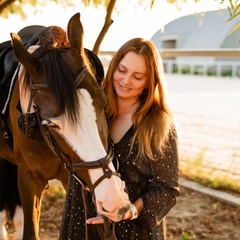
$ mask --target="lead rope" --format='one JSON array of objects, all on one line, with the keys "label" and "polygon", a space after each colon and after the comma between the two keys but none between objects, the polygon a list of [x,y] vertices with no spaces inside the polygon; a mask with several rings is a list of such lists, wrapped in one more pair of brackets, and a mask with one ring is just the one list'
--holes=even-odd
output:
[{"label": "lead rope", "polygon": [[105,238],[107,240],[117,240],[116,236],[115,235],[115,222],[110,222],[110,220],[108,218],[103,215],[102,216],[103,220],[104,218],[104,222]]},{"label": "lead rope", "polygon": [[[99,215],[103,218],[104,222],[104,226],[100,225],[101,224],[97,224],[96,227],[99,235],[101,239],[102,240],[117,240],[115,233],[115,222],[110,222],[110,220],[106,217],[103,215]],[[104,231],[103,232],[103,227],[104,227]]]},{"label": "lead rope", "polygon": [[85,194],[83,187],[81,187],[81,192],[83,203],[84,208],[85,222],[85,240],[88,240],[88,224],[86,223],[87,217],[87,206]]}]

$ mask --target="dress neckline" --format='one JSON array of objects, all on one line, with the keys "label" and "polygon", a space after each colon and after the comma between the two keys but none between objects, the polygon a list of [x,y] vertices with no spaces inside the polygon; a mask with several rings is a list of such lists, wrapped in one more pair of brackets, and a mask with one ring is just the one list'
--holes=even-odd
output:
[{"label": "dress neckline", "polygon": [[130,135],[130,133],[133,129],[133,123],[130,127],[122,137],[117,143],[114,143],[114,145],[118,145],[119,144],[129,135]]}]

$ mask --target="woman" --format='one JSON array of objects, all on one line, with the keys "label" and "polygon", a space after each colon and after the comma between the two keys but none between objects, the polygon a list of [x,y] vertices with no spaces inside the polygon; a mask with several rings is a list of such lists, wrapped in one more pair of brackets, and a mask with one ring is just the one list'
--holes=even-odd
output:
[{"label": "woman", "polygon": [[[166,95],[163,82],[163,68],[158,51],[151,42],[140,38],[136,38],[129,41],[122,46],[115,55],[110,63],[106,77],[103,83],[103,88],[108,98],[108,103],[106,111],[109,119],[109,125],[112,139],[114,143],[115,158],[115,166],[120,174],[123,181],[125,181],[127,190],[132,203],[132,209],[124,216],[122,221],[116,223],[115,230],[116,236],[118,240],[155,240],[166,239],[165,216],[176,203],[176,197],[180,194],[179,187],[177,137],[176,130],[173,121],[173,117],[166,102]],[[94,224],[98,224],[103,222],[100,217],[92,217],[87,220],[87,224],[93,228]]]}]

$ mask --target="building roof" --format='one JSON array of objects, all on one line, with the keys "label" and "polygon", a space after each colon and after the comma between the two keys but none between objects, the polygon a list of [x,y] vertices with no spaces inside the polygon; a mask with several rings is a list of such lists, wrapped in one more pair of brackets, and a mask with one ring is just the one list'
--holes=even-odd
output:
[{"label": "building roof", "polygon": [[234,39],[231,39],[230,44],[232,46],[229,46],[229,40],[227,45],[223,46],[229,36],[228,35],[235,25],[239,23],[239,17],[236,17],[232,20],[228,22],[226,21],[231,17],[227,8],[222,10],[205,12],[203,17],[199,14],[195,14],[182,17],[175,20],[167,24],[164,28],[164,32],[158,31],[154,34],[151,40],[156,46],[159,50],[165,48],[169,48],[164,45],[164,42],[169,41],[175,41],[175,48],[189,49],[209,49],[207,48],[214,49],[225,47],[234,47],[232,48],[240,47],[239,43],[240,35],[240,27],[235,33]]}]

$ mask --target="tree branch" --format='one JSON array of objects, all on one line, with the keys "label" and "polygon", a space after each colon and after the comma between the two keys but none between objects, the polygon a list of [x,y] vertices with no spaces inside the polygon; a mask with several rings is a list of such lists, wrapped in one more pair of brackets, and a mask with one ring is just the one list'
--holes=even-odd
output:
[{"label": "tree branch", "polygon": [[6,0],[8,1],[4,1],[4,2],[0,4],[0,16],[1,14],[5,8],[6,8],[14,2],[17,0]]}]

